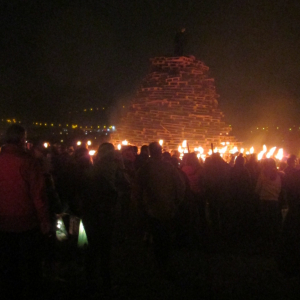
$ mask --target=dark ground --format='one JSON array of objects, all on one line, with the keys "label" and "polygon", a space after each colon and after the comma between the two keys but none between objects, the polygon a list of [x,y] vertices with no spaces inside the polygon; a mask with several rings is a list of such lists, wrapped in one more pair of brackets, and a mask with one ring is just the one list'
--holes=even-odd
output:
[{"label": "dark ground", "polygon": [[83,260],[85,251],[76,247],[76,239],[72,238],[63,242],[58,242],[58,252],[60,256],[56,277],[44,277],[45,299],[71,299],[158,299],[299,299],[300,292],[299,279],[295,277],[289,279],[279,272],[276,263],[274,250],[259,241],[250,240],[240,243],[234,243],[230,245],[226,242],[221,240],[206,242],[204,247],[185,247],[174,250],[171,262],[171,269],[165,276],[159,272],[155,262],[150,244],[143,242],[142,238],[132,234],[124,239],[124,224],[117,222],[114,236],[112,260],[112,273],[113,289],[111,298],[107,297],[101,290],[101,279],[99,279],[100,292],[92,297],[85,289],[85,282],[83,274]]}]

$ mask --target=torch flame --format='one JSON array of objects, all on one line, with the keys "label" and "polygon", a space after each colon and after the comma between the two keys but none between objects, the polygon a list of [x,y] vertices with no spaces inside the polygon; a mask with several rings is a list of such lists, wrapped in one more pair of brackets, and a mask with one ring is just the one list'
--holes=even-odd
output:
[{"label": "torch flame", "polygon": [[260,160],[262,159],[264,155],[267,151],[267,149],[266,145],[263,145],[263,149],[258,155],[257,159]]},{"label": "torch flame", "polygon": [[182,143],[182,147],[185,148],[187,147],[187,141],[185,139]]},{"label": "torch flame", "polygon": [[128,145],[128,141],[127,140],[123,140],[125,141],[122,141],[122,145]]},{"label": "torch flame", "polygon": [[121,150],[121,146],[122,148],[121,144],[118,144],[117,149],[120,150]]},{"label": "torch flame", "polygon": [[234,148],[231,150],[230,151],[231,154],[233,154],[239,151],[238,150],[238,149],[235,145]]},{"label": "torch flame", "polygon": [[254,153],[254,149],[253,145],[250,149],[250,154],[253,154]]},{"label": "torch flame", "polygon": [[222,150],[221,148],[219,152],[222,154],[226,154],[225,153],[227,149],[227,146],[223,147]]},{"label": "torch flame", "polygon": [[163,145],[163,140],[159,140],[160,147],[161,146]]},{"label": "torch flame", "polygon": [[267,159],[268,158],[272,157],[276,149],[276,147],[271,148],[270,150],[266,155]]},{"label": "torch flame", "polygon": [[281,147],[278,151],[277,155],[275,157],[276,159],[281,160],[282,160],[283,156],[283,150]]}]

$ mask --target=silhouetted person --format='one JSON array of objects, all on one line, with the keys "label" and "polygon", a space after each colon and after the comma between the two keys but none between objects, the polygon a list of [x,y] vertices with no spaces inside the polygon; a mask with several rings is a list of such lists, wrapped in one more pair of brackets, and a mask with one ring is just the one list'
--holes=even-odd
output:
[{"label": "silhouetted person", "polygon": [[174,227],[175,216],[178,212],[178,208],[184,197],[185,185],[177,169],[169,163],[161,161],[162,153],[162,149],[158,142],[154,142],[149,145],[150,157],[146,164],[140,168],[136,175],[135,181],[132,192],[132,200],[137,207],[144,212],[148,219],[150,231],[153,236],[154,248],[155,255],[159,265],[163,270],[167,266],[171,249],[171,233]]},{"label": "silhouetted person", "polygon": [[163,152],[162,155],[162,161],[164,161],[170,163],[171,163],[171,154],[168,152]]},{"label": "silhouetted person", "polygon": [[97,292],[100,283],[97,277],[98,265],[100,261],[99,267],[105,291],[110,292],[111,286],[110,264],[111,260],[112,235],[114,226],[115,210],[115,206],[117,199],[116,179],[117,165],[114,158],[115,154],[114,146],[109,143],[105,143],[99,146],[98,154],[95,160],[93,168],[86,178],[86,188],[84,200],[82,206],[82,219],[88,239],[88,250],[86,260],[86,275],[88,283],[88,292],[93,293]]},{"label": "silhouetted person", "polygon": [[264,236],[265,240],[266,238],[268,242],[274,243],[278,237],[279,231],[281,224],[281,213],[279,203],[279,198],[282,186],[281,178],[277,170],[275,161],[270,158],[262,161],[263,167],[257,183],[255,192],[259,195],[260,202],[261,222],[262,227],[261,232]]},{"label": "silhouetted person", "polygon": [[189,185],[191,192],[191,198],[190,200],[194,206],[196,210],[198,217],[198,226],[196,234],[203,236],[207,227],[205,210],[206,208],[206,204],[204,182],[205,182],[204,169],[201,165],[197,157],[195,152],[191,153],[185,155],[186,159],[185,160],[185,165],[180,169],[184,172],[188,179]]},{"label": "silhouetted person", "polygon": [[289,206],[288,211],[283,223],[282,231],[280,237],[279,249],[277,258],[277,262],[280,270],[286,275],[291,277],[300,275],[300,256],[299,252],[300,246],[300,170],[295,171],[297,172],[292,172],[289,177],[289,189],[287,195],[287,201]]},{"label": "silhouetted person", "polygon": [[76,217],[81,217],[82,198],[82,194],[85,188],[84,184],[85,184],[84,180],[87,172],[89,171],[92,166],[92,164],[88,149],[84,147],[81,147],[76,149],[72,158],[69,165],[69,169],[68,180],[69,186],[64,187],[70,189],[70,195],[68,204],[69,206],[69,212],[73,215],[78,216]]},{"label": "silhouetted person", "polygon": [[59,197],[54,184],[54,181],[50,173],[50,164],[46,157],[46,149],[39,143],[33,145],[31,151],[34,157],[36,158],[41,170],[44,177],[46,194],[49,205],[49,213],[51,225],[51,229],[49,237],[45,238],[44,261],[44,272],[50,276],[55,274],[55,266],[57,255],[56,243],[57,215],[63,213],[63,208],[60,201]]},{"label": "silhouetted person", "polygon": [[254,192],[256,187],[257,181],[260,174],[260,167],[257,158],[256,154],[251,154],[245,164],[245,166],[249,173],[251,178],[251,192]]},{"label": "silhouetted person", "polygon": [[183,56],[185,47],[186,47],[187,41],[185,30],[185,28],[182,28],[181,30],[176,33],[174,41],[174,55],[177,56]]},{"label": "silhouetted person", "polygon": [[230,167],[220,156],[218,153],[213,153],[212,156],[206,159],[204,164],[205,174],[206,198],[209,204],[209,215],[213,231],[216,235],[220,234],[223,224],[224,220],[223,216],[224,206],[228,199],[228,184]]},{"label": "silhouetted person", "polygon": [[0,155],[0,268],[0,274],[2,283],[7,293],[1,293],[1,298],[6,299],[22,299],[22,296],[27,299],[32,299],[39,298],[38,292],[41,287],[41,277],[42,275],[40,251],[41,241],[41,233],[49,234],[51,227],[49,217],[48,205],[45,193],[45,187],[43,175],[39,165],[35,159],[25,151],[26,131],[21,125],[13,125],[8,128],[5,136],[6,144],[2,147]]},{"label": "silhouetted person", "polygon": [[229,200],[227,204],[227,215],[229,234],[231,238],[238,239],[243,238],[247,234],[248,238],[249,236],[248,234],[253,227],[254,223],[254,207],[252,199],[253,199],[253,190],[251,194],[251,180],[250,175],[248,171],[245,167],[245,160],[243,156],[238,156],[233,167],[230,171],[229,186],[229,191],[230,195]]},{"label": "silhouetted person", "polygon": [[287,166],[284,170],[284,173],[288,176],[293,173],[297,170],[296,167],[296,157],[293,155],[291,155],[287,160]]},{"label": "silhouetted person", "polygon": [[143,166],[148,159],[149,157],[149,149],[148,145],[143,145],[140,150],[140,154],[138,155],[137,156],[135,162],[135,168],[136,172],[141,166]]}]

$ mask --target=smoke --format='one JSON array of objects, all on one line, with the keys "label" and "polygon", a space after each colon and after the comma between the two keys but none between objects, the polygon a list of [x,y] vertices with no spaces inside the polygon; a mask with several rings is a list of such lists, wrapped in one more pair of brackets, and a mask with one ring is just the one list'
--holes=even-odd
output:
[{"label": "smoke", "polygon": [[293,96],[279,94],[279,95],[260,97],[257,100],[251,107],[250,116],[251,114],[253,120],[252,125],[257,126],[270,126],[268,127],[277,126],[292,126],[297,119],[299,112],[299,108],[296,100]]}]

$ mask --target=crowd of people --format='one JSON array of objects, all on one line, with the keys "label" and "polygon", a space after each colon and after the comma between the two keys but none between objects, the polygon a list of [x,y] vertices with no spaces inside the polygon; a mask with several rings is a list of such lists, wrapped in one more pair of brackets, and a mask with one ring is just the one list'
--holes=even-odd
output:
[{"label": "crowd of people", "polygon": [[[171,253],[174,247],[194,247],[205,248],[209,241],[224,239],[229,243],[248,241],[260,241],[266,246],[275,250],[279,268],[288,275],[299,275],[300,263],[298,252],[300,241],[299,234],[300,173],[296,156],[292,155],[278,167],[272,158],[264,158],[259,162],[254,154],[249,156],[237,153],[230,164],[224,161],[218,153],[211,154],[204,162],[198,159],[196,153],[186,153],[181,161],[177,155],[164,151],[159,143],[155,142],[142,146],[139,155],[137,147],[125,146],[117,151],[111,143],[100,144],[97,154],[92,158],[84,145],[75,149],[59,147],[46,149],[37,143],[29,150],[25,149],[26,131],[21,125],[12,125],[7,131],[0,155],[0,235],[1,279],[6,290],[6,299],[20,299],[38,294],[37,288],[42,277],[43,265],[51,264],[55,259],[56,228],[57,216],[75,216],[82,219],[88,241],[84,266],[88,293],[96,293],[99,286],[98,270],[100,270],[103,288],[109,293],[111,289],[111,252],[117,204],[121,207],[121,217],[125,224],[138,224],[136,231],[140,237],[152,243],[158,269],[164,274],[168,271]],[[133,233],[125,225],[124,236]],[[64,218],[68,230],[68,218]]]}]

